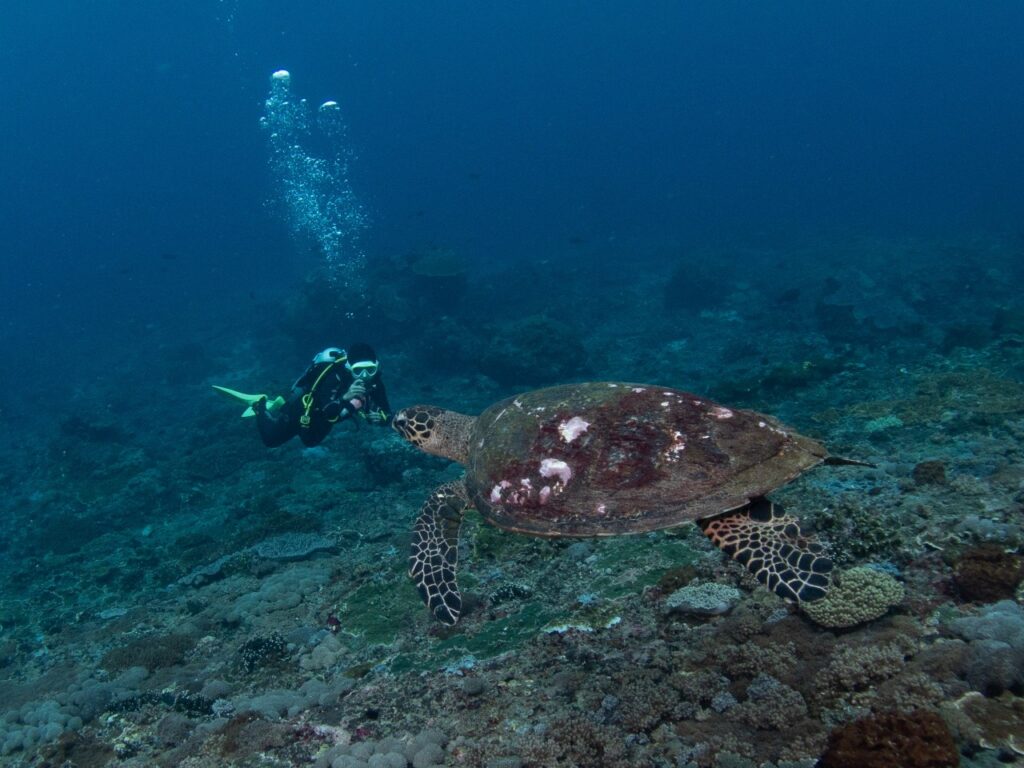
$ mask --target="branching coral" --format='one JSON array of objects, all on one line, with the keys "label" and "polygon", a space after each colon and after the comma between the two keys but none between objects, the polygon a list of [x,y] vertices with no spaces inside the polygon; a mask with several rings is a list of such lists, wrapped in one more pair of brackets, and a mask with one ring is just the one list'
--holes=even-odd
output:
[{"label": "branching coral", "polygon": [[831,657],[827,665],[816,678],[815,687],[820,691],[839,694],[867,689],[895,675],[904,667],[908,649],[898,642],[892,642],[881,645],[849,646],[839,648]]},{"label": "branching coral", "polygon": [[807,704],[800,693],[769,675],[757,675],[748,687],[746,701],[731,711],[731,715],[760,730],[782,730],[807,717]]}]

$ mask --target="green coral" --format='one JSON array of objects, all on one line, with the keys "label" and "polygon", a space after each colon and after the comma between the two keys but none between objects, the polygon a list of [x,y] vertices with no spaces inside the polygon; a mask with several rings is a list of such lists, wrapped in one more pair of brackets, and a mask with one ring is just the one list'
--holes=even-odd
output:
[{"label": "green coral", "polygon": [[879,618],[903,599],[904,590],[901,584],[889,574],[869,567],[857,567],[844,572],[825,597],[820,600],[803,604],[803,610],[815,623],[828,628],[843,628],[853,626]]},{"label": "green coral", "polygon": [[871,434],[887,430],[904,426],[903,420],[896,416],[890,415],[887,415],[872,419],[865,423],[864,428],[867,433]]}]

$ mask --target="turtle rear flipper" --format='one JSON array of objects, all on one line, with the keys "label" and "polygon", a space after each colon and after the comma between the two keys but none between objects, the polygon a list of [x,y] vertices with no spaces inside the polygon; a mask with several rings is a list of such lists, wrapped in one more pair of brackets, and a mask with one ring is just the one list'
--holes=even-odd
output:
[{"label": "turtle rear flipper", "polygon": [[765,498],[752,499],[748,504],[713,518],[696,521],[716,546],[746,567],[759,581],[784,599],[796,602],[810,602],[824,597],[830,585],[831,561],[821,553],[820,547],[802,537],[796,519]]},{"label": "turtle rear flipper", "polygon": [[463,481],[443,485],[434,490],[422,507],[415,524],[409,558],[409,575],[414,581],[422,598],[437,619],[448,626],[457,623],[462,609],[461,595],[456,580],[459,532],[465,511],[469,504]]}]

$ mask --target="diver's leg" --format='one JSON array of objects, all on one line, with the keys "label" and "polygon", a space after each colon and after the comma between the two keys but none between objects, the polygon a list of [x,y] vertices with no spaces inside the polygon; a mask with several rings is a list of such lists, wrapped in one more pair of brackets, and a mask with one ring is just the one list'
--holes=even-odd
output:
[{"label": "diver's leg", "polygon": [[256,409],[255,419],[259,434],[265,446],[270,447],[280,446],[295,436],[298,430],[298,412],[295,406],[297,402],[301,408],[301,400],[289,400],[274,414],[267,411],[265,407]]},{"label": "diver's leg", "polygon": [[321,417],[312,420],[308,427],[300,428],[298,433],[301,441],[306,447],[313,447],[320,444],[330,432],[332,424]]}]

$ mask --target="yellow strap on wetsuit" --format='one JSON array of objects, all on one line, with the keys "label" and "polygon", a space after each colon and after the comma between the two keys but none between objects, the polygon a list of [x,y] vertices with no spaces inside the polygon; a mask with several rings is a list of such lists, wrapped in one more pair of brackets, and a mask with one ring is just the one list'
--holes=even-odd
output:
[{"label": "yellow strap on wetsuit", "polygon": [[299,420],[301,426],[307,429],[310,425],[311,421],[310,413],[312,409],[314,401],[314,393],[322,378],[339,362],[343,362],[346,358],[343,357],[338,360],[327,365],[321,373],[317,377],[309,391],[302,396],[302,402],[304,407],[304,411]]}]

